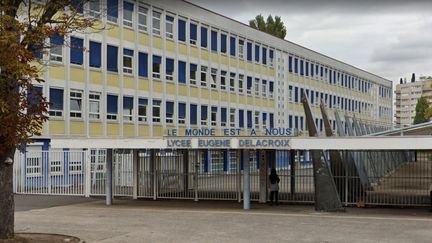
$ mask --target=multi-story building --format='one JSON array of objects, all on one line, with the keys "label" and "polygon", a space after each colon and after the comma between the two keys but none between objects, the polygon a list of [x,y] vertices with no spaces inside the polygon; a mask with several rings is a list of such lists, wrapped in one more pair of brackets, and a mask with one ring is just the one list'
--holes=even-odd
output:
[{"label": "multi-story building", "polygon": [[[163,136],[166,129],[175,128],[181,131],[187,128],[198,128],[207,127],[220,128],[231,127],[248,129],[252,128],[287,127],[305,131],[305,117],[300,98],[303,91],[308,95],[319,131],[323,129],[323,123],[319,109],[319,101],[323,99],[329,111],[339,110],[367,122],[390,128],[392,120],[392,82],[388,80],[283,39],[277,38],[229,18],[182,0],[170,1],[147,0],[143,1],[102,0],[88,2],[79,11],[84,15],[95,17],[101,21],[96,28],[100,31],[70,34],[66,40],[61,37],[52,37],[49,41],[54,46],[43,58],[49,63],[43,75],[46,81],[40,88],[51,103],[49,110],[50,120],[44,124],[41,140],[47,144],[53,138],[146,138]],[[328,112],[335,128],[334,112]]]},{"label": "multi-story building", "polygon": [[418,99],[423,96],[427,99],[429,106],[432,106],[432,78],[428,77],[421,77],[419,81],[408,83],[398,84],[395,91],[396,97],[396,111],[395,115],[396,119],[396,127],[402,127],[409,126],[413,124],[416,111],[416,107]]}]

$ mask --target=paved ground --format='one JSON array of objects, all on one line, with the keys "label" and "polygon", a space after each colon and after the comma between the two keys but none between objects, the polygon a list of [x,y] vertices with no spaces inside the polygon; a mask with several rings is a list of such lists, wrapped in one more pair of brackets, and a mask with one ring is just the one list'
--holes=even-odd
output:
[{"label": "paved ground", "polygon": [[316,213],[311,206],[304,206],[284,205],[276,207],[271,207],[267,205],[252,204],[253,209],[249,211],[242,210],[241,205],[235,202],[221,201],[216,202],[204,201],[197,202],[187,201],[173,201],[115,200],[115,205],[109,207],[105,206],[103,200],[79,198],[66,198],[35,196],[17,196],[16,231],[21,232],[42,232],[66,234],[77,236],[88,242],[393,242],[431,242],[432,236],[432,215],[427,208],[411,209],[362,209],[350,208],[344,213]]}]

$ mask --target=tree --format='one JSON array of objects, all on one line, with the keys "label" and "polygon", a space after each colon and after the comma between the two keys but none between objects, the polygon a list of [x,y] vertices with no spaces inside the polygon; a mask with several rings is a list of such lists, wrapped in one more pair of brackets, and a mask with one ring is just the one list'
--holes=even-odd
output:
[{"label": "tree", "polygon": [[411,82],[415,82],[415,73],[412,73]]},{"label": "tree", "polygon": [[39,77],[46,63],[39,58],[50,47],[47,40],[53,36],[66,36],[74,31],[83,30],[94,25],[94,19],[82,18],[78,12],[82,10],[83,1],[47,0],[44,5],[36,4],[34,0],[1,0],[0,5],[0,121],[1,126],[0,135],[0,239],[14,238],[14,204],[12,183],[13,179],[13,160],[16,149],[22,144],[30,143],[33,135],[40,135],[43,123],[48,119],[47,114],[48,102],[35,87],[34,83],[41,83],[45,81]]},{"label": "tree", "polygon": [[280,16],[275,16],[274,20],[270,14],[268,17],[266,22],[261,14],[255,17],[255,19],[249,21],[249,26],[256,29],[263,31],[279,38],[284,39],[286,35],[286,28]]},{"label": "tree", "polygon": [[428,110],[429,106],[428,107],[427,99],[424,97],[420,97],[418,100],[416,107],[416,112],[413,124],[418,124],[427,122],[428,120],[425,115],[426,115],[426,110]]}]

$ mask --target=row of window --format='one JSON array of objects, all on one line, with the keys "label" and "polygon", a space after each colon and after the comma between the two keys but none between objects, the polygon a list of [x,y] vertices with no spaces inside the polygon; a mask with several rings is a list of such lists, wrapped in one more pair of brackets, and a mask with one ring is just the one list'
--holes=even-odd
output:
[{"label": "row of window", "polygon": [[329,94],[328,93],[311,90],[289,85],[288,100],[297,103],[301,103],[301,95],[305,92],[310,104],[314,104],[319,105],[322,100],[327,107],[332,108],[336,108],[341,109],[347,111],[361,113],[368,113],[372,109],[373,105],[369,103],[352,99],[347,98]]},{"label": "row of window", "polygon": [[[141,122],[147,122],[149,113],[153,122],[160,123],[163,117],[166,123],[173,123],[176,121],[180,124],[186,124],[187,120],[189,125],[218,126],[243,127],[252,128],[252,122],[258,129],[261,124],[264,129],[267,126],[273,127],[273,113],[255,111],[223,107],[211,106],[205,105],[189,104],[189,110],[187,110],[187,104],[183,102],[165,101],[158,99],[151,100],[150,104],[148,98],[138,98],[137,103],[134,97],[130,96],[123,96],[122,111],[123,121],[130,122],[136,121]],[[50,88],[49,93],[49,102],[50,100],[49,113],[50,116],[63,118],[64,106],[64,89]],[[83,114],[84,94],[82,90],[71,90],[69,93],[69,115],[73,118],[83,118]],[[102,103],[102,96],[101,92],[90,91],[88,94],[88,111],[89,119],[94,120],[100,120],[102,115],[101,109]],[[106,120],[119,121],[119,103],[119,96],[114,94],[106,94]],[[161,116],[163,108],[165,115]]]},{"label": "row of window", "polygon": [[[201,65],[198,74],[198,65],[179,60],[175,64],[175,60],[171,58],[165,58],[165,75],[162,77],[162,57],[157,55],[153,55],[151,64],[152,68],[152,77],[159,80],[164,78],[167,82],[174,81],[174,73],[177,72],[177,79],[178,83],[187,84],[187,72],[189,72],[189,84],[207,87],[209,79],[211,88],[220,88],[222,91],[228,89],[232,92],[236,91],[242,93],[246,90],[247,94],[252,94],[253,89],[252,84],[253,77],[247,75],[246,82],[244,74],[238,74],[224,70],[220,70]],[[70,62],[76,65],[83,65],[83,40],[75,37],[71,37]],[[255,78],[254,92],[257,97],[259,95],[273,97],[274,81],[268,81],[263,79]],[[89,41],[89,66],[93,68],[101,68],[101,44],[97,42]],[[118,47],[107,45],[106,67],[109,72],[118,72]],[[135,66],[134,50],[123,48],[123,71],[124,73],[133,75]],[[51,43],[53,46],[50,53],[50,60],[62,62],[62,46],[64,41],[62,37],[56,36],[51,38]],[[137,62],[138,68],[138,75],[142,77],[148,77],[149,58],[147,53],[138,52],[138,58]],[[246,84],[246,89],[243,88]]]}]

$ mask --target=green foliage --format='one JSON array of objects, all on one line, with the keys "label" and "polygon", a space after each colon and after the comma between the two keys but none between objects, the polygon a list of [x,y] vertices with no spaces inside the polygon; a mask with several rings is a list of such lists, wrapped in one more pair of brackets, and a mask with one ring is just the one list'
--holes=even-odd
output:
[{"label": "green foliage", "polygon": [[428,121],[428,118],[426,118],[426,110],[430,109],[429,108],[427,101],[425,97],[420,97],[418,100],[416,107],[416,113],[413,124],[417,124],[424,123]]},{"label": "green foliage", "polygon": [[261,14],[255,17],[255,19],[249,21],[249,26],[256,29],[263,31],[279,38],[284,39],[287,31],[285,26],[280,16],[275,16],[275,18],[273,18],[270,14],[268,17],[266,22]]}]

